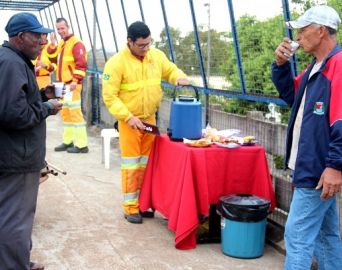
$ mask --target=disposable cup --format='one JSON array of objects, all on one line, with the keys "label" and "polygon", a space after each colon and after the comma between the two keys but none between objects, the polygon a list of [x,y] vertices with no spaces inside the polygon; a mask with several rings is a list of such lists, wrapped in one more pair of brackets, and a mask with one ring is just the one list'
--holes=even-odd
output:
[{"label": "disposable cup", "polygon": [[62,93],[64,88],[64,82],[55,82],[53,83],[55,87],[55,97],[58,98],[62,97]]},{"label": "disposable cup", "polygon": [[291,41],[291,48],[293,53],[298,49],[299,45],[299,43],[295,41]]}]

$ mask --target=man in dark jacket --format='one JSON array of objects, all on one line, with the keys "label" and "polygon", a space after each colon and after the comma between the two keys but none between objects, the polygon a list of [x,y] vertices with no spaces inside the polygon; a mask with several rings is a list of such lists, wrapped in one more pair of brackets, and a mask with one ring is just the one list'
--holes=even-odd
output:
[{"label": "man in dark jacket", "polygon": [[287,22],[287,27],[297,29],[296,40],[305,52],[311,54],[314,58],[310,66],[297,77],[292,76],[289,60],[294,52],[289,38],[284,38],[275,51],[276,59],[272,66],[272,79],[282,99],[292,107],[291,115],[288,126],[286,162],[287,166],[293,170],[293,179],[294,191],[289,214],[285,228],[285,239],[286,251],[285,270],[303,270],[310,269],[312,258],[315,254],[318,264],[318,269],[324,269],[329,270],[342,269],[342,244],[339,229],[339,222],[336,204],[336,194],[341,190],[342,182],[342,49],[337,43],[336,34],[341,21],[339,15],[333,8],[326,6],[316,6],[309,9],[295,21]]},{"label": "man in dark jacket", "polygon": [[30,243],[38,190],[40,171],[45,165],[45,150],[46,128],[45,120],[49,115],[56,114],[61,108],[61,103],[53,99],[43,102],[36,82],[32,60],[36,59],[41,49],[41,34],[53,31],[42,26],[34,15],[29,13],[18,13],[11,17],[5,29],[9,37],[9,42],[5,42],[0,49],[0,162],[0,266],[1,270],[13,269],[18,270],[30,270]]}]

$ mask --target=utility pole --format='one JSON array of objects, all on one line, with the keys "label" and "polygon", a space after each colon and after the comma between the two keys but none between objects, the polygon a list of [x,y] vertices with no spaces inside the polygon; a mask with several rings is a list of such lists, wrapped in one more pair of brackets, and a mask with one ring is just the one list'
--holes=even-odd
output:
[{"label": "utility pole", "polygon": [[209,88],[210,86],[209,82],[210,78],[210,67],[211,49],[211,31],[210,20],[211,16],[210,5],[210,1],[204,4],[205,7],[207,7],[208,21],[207,28],[208,26],[207,33],[207,72],[206,70],[207,78],[207,82]]}]

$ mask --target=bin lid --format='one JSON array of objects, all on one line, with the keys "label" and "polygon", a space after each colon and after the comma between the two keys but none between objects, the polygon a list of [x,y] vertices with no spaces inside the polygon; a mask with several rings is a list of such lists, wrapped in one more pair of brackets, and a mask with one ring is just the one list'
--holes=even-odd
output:
[{"label": "bin lid", "polygon": [[266,218],[268,214],[270,203],[270,201],[264,198],[249,194],[235,194],[231,195],[225,196],[220,197],[219,201],[217,205],[217,212],[223,217],[232,220],[236,221],[251,222],[257,222],[262,220]]},{"label": "bin lid", "polygon": [[247,206],[251,207],[256,206],[261,206],[268,205],[271,203],[268,199],[260,197],[255,195],[249,194],[233,194],[231,195],[223,196],[219,198],[220,203],[227,205]]}]

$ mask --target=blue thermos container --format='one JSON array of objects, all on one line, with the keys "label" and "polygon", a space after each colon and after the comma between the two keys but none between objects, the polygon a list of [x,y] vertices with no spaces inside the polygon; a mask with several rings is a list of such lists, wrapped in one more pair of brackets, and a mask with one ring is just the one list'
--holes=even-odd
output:
[{"label": "blue thermos container", "polygon": [[[188,85],[184,86],[175,87],[173,94],[173,99],[171,103],[170,116],[169,127],[167,132],[171,140],[183,140],[183,138],[192,139],[200,139],[202,136],[202,116],[201,103],[199,98],[198,89],[192,85]],[[180,95],[176,98],[176,90],[179,89],[187,87],[194,90],[197,98],[191,97],[193,96]]]}]

